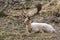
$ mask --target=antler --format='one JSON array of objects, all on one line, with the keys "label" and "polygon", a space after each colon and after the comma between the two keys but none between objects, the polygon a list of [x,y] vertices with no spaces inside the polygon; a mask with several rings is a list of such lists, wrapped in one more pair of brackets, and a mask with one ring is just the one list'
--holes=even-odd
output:
[{"label": "antler", "polygon": [[31,16],[27,15],[27,12],[24,10],[22,10],[23,13],[22,14],[25,18],[29,18],[29,20]]},{"label": "antler", "polygon": [[23,13],[22,14],[26,19],[26,15],[24,14],[26,14],[25,10],[22,10]]}]

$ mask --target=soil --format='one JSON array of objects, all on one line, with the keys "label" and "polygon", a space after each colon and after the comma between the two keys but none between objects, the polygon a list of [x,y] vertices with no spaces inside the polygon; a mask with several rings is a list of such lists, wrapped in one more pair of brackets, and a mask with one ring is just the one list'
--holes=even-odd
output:
[{"label": "soil", "polygon": [[[52,13],[48,14],[47,13],[43,15],[44,14],[40,15],[41,13],[40,14],[37,14],[35,16],[31,17],[31,20],[32,22],[39,22],[40,23],[40,22],[43,22],[43,23],[48,23],[48,24],[51,24],[56,29],[57,32],[56,33],[34,33],[34,34],[28,34],[26,33],[26,27],[25,27],[25,24],[23,23],[25,18],[23,15],[23,13],[22,10],[26,10],[21,7],[22,5],[21,6],[14,6],[15,4],[13,6],[11,4],[9,4],[10,6],[9,6],[3,12],[0,12],[0,14],[2,14],[2,15],[0,15],[0,40],[60,40],[60,16],[58,16],[59,13],[57,15],[54,14],[52,15]],[[49,3],[49,1],[44,1]],[[42,5],[45,5],[45,4],[42,4]],[[43,9],[41,9],[42,11]],[[25,16],[26,14],[24,14]],[[14,8],[16,8],[14,9]],[[19,8],[21,8],[19,9]],[[41,1],[42,2],[42,1]],[[47,4],[47,3],[46,3]],[[17,4],[16,4],[17,5]],[[29,6],[30,7],[30,6]],[[45,10],[45,9],[44,9]],[[43,12],[42,12],[43,13]],[[54,12],[53,12],[54,13]],[[3,13],[3,14],[2,14]],[[46,16],[47,15],[47,16]]]}]

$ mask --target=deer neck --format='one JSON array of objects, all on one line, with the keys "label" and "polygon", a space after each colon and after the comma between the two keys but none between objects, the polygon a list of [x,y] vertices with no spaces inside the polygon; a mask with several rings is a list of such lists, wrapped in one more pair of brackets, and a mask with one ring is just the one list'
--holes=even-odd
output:
[{"label": "deer neck", "polygon": [[26,25],[26,29],[27,28],[30,33],[32,29],[31,26],[31,22],[30,22]]}]

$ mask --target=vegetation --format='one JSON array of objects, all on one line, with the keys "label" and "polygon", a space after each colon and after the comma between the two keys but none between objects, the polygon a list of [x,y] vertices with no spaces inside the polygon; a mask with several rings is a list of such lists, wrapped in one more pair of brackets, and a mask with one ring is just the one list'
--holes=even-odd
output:
[{"label": "vegetation", "polygon": [[[59,33],[60,29],[60,4],[59,0],[37,0],[39,1],[35,0],[31,1],[32,2],[21,0],[0,0],[0,10],[1,8],[0,13],[0,40],[59,40],[58,38],[60,35],[60,31]],[[44,33],[45,34],[40,33],[36,33],[28,35],[26,33],[26,28],[24,23],[23,23],[25,19],[25,17],[28,13],[29,16],[28,12],[32,12],[30,11],[32,10],[37,7],[36,6],[35,4],[41,4],[42,6],[41,10],[37,13],[35,14],[37,15],[32,16],[31,19],[32,22],[37,22],[41,23],[39,22],[51,24],[56,30],[58,32],[56,34]],[[31,15],[33,14],[31,13],[30,13]],[[33,13],[34,13],[34,12],[33,11]],[[41,34],[42,34],[42,35],[41,36]]]}]

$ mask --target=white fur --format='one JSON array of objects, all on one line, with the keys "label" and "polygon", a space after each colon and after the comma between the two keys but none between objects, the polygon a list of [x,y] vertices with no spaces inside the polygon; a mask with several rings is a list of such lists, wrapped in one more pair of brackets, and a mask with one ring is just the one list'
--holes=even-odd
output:
[{"label": "white fur", "polygon": [[47,31],[45,32],[51,33],[55,32],[55,30],[50,24],[44,23],[31,23],[31,27],[33,32],[42,31],[40,30],[45,31]]}]

